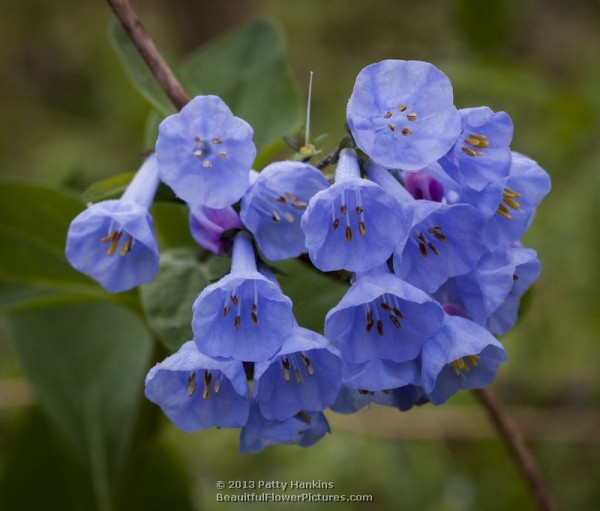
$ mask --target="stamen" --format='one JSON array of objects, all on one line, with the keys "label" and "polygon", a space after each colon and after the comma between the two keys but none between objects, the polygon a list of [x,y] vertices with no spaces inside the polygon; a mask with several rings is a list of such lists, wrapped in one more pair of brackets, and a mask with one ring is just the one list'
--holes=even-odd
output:
[{"label": "stamen", "polygon": [[226,151],[222,151],[218,152],[218,154],[219,157],[225,159],[227,155]]},{"label": "stamen", "polygon": [[363,236],[366,235],[366,226],[365,222],[359,220],[358,225],[359,234]]},{"label": "stamen", "polygon": [[278,223],[279,223],[281,219],[279,215],[275,212],[273,210],[271,219],[272,217],[273,222]]},{"label": "stamen", "polygon": [[513,278],[513,281],[515,281],[519,280],[519,276],[515,274],[514,274],[512,278]]},{"label": "stamen", "polygon": [[290,368],[290,364],[289,360],[286,358],[282,360],[283,373],[283,377],[286,382],[290,382],[291,380]]},{"label": "stamen", "polygon": [[257,305],[256,303],[253,303],[251,313],[251,319],[253,323],[253,324],[258,325]]},{"label": "stamen", "polygon": [[408,128],[404,128],[401,130],[401,134],[404,136],[407,136],[412,134],[412,130]]},{"label": "stamen", "polygon": [[347,213],[347,206],[348,205],[344,204],[340,207],[340,212],[343,216],[344,215]]},{"label": "stamen", "polygon": [[522,194],[518,192],[514,191],[509,188],[505,187],[503,191],[503,196],[506,197],[514,198],[518,198],[522,197]]},{"label": "stamen", "polygon": [[388,119],[392,117],[392,112],[388,111],[387,111],[384,116],[385,119]]},{"label": "stamen", "polygon": [[508,209],[504,204],[499,204],[498,208],[496,212],[498,214],[509,220],[513,219],[512,218]]},{"label": "stamen", "polygon": [[432,233],[433,234],[435,238],[443,242],[443,243],[447,243],[448,240],[446,236],[440,232],[436,231]]},{"label": "stamen", "polygon": [[122,246],[120,251],[120,255],[123,257],[129,252],[132,250],[133,242],[133,238],[132,236],[128,236],[126,240]]},{"label": "stamen", "polygon": [[474,147],[479,147],[483,148],[489,146],[489,142],[486,140],[486,136],[482,135],[478,135],[470,134],[465,140],[466,143]]},{"label": "stamen", "polygon": [[380,320],[378,320],[377,323],[377,331],[380,336],[383,336],[383,322]]},{"label": "stamen", "polygon": [[230,299],[233,304],[237,306],[239,303],[239,301],[236,295],[232,294],[231,296],[230,294]]},{"label": "stamen", "polygon": [[293,202],[299,200],[298,196],[290,192],[284,192],[285,197]]},{"label": "stamen", "polygon": [[211,161],[209,160],[205,160],[203,163],[203,167],[206,168],[212,168],[213,166]]},{"label": "stamen", "polygon": [[297,209],[304,210],[307,208],[307,203],[303,201],[297,200],[295,201],[293,201],[291,205],[295,208]]},{"label": "stamen", "polygon": [[363,213],[364,209],[362,207],[358,206],[355,209],[356,213],[359,214]]},{"label": "stamen", "polygon": [[473,157],[478,156],[482,156],[485,154],[484,153],[479,151],[475,151],[471,149],[466,147],[462,147],[461,150],[466,154]]},{"label": "stamen", "polygon": [[404,317],[400,310],[395,307],[392,307],[392,309],[393,313],[401,319],[404,319]]},{"label": "stamen", "polygon": [[513,199],[508,197],[504,197],[504,201],[507,205],[513,209],[518,210],[520,209],[520,205]]},{"label": "stamen", "polygon": [[402,104],[398,106],[398,110],[401,112],[403,112],[407,110],[409,106]]},{"label": "stamen", "polygon": [[280,196],[275,200],[280,203],[285,205],[287,202],[286,198],[284,196]]},{"label": "stamen", "polygon": [[401,328],[401,326],[400,322],[395,316],[391,315],[389,315],[389,318],[392,323],[393,323],[396,328]]},{"label": "stamen", "polygon": [[314,369],[311,364],[310,359],[306,356],[302,354],[301,353],[301,358],[305,366],[307,373],[310,377],[314,375]]},{"label": "stamen", "polygon": [[223,308],[223,312],[222,313],[223,317],[226,317],[229,313],[231,309],[229,305],[228,305]]},{"label": "stamen", "polygon": [[439,255],[439,251],[438,250],[433,243],[429,242],[427,243],[428,247],[432,250],[435,255]]},{"label": "stamen", "polygon": [[294,372],[296,380],[298,384],[303,384],[304,382],[301,374],[299,368],[296,368]]},{"label": "stamen", "polygon": [[194,138],[194,140],[196,144],[200,144],[202,141],[199,135],[196,135]]},{"label": "stamen", "polygon": [[241,317],[240,315],[236,315],[234,322],[234,326],[235,330],[238,330],[241,322]]},{"label": "stamen", "polygon": [[337,218],[335,218],[333,222],[333,229],[334,231],[337,230],[340,224],[340,220]]},{"label": "stamen", "polygon": [[393,132],[394,132],[396,128],[396,124],[393,123],[389,123],[391,124],[388,124],[388,128]]},{"label": "stamen", "polygon": [[214,144],[222,144],[223,142],[222,138],[216,137],[211,140],[211,142]]},{"label": "stamen", "polygon": [[293,223],[295,222],[295,218],[291,213],[287,212],[284,213],[284,217],[289,223]]},{"label": "stamen", "polygon": [[114,231],[110,239],[111,243],[107,251],[107,255],[112,256],[115,252],[117,248],[123,233],[122,231]]},{"label": "stamen", "polygon": [[381,302],[383,303],[380,303],[381,308],[389,312],[390,311],[392,310],[392,307],[386,303],[385,302]]},{"label": "stamen", "polygon": [[417,120],[417,114],[415,113],[409,113],[411,114],[407,114],[407,119],[412,122]]},{"label": "stamen", "polygon": [[367,322],[366,327],[366,331],[368,334],[371,330],[374,324],[373,316],[372,311],[369,310],[367,313],[366,318]]},{"label": "stamen", "polygon": [[480,356],[476,355],[469,355],[467,358],[472,367],[477,367],[478,363],[479,359],[480,361]]},{"label": "stamen", "polygon": [[217,395],[219,394],[221,384],[221,380],[217,379],[216,378],[214,385],[214,394]]},{"label": "stamen", "polygon": [[422,256],[427,257],[428,253],[427,254],[427,249],[424,243],[420,242],[419,243],[419,249],[422,255]]},{"label": "stamen", "polygon": [[187,384],[188,397],[192,397],[194,394],[196,389],[196,385],[197,373],[195,372],[188,377]]},{"label": "stamen", "polygon": [[199,159],[200,157],[201,159],[202,154],[203,154],[201,150],[200,149],[196,149],[193,154],[194,154],[195,157]]},{"label": "stamen", "polygon": [[204,400],[208,400],[210,397],[210,385],[212,381],[212,374],[205,370],[204,373],[204,387],[202,397]]},{"label": "stamen", "polygon": [[351,242],[353,237],[352,228],[349,226],[348,225],[345,229],[345,237],[346,241]]},{"label": "stamen", "polygon": [[358,390],[359,394],[364,395],[374,395],[374,393],[373,391],[369,391],[364,389],[360,389]]}]

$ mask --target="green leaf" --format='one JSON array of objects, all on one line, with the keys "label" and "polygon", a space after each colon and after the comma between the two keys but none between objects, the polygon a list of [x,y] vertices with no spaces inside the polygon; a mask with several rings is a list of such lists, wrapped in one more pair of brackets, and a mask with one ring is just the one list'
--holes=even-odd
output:
[{"label": "green leaf", "polygon": [[281,263],[277,263],[276,267],[283,271],[288,276],[279,276],[278,280],[283,290],[292,300],[294,304],[294,313],[297,321],[302,326],[323,333],[325,314],[339,302],[348,288],[347,284],[341,283],[321,272],[314,270],[297,260],[289,260]]},{"label": "green leaf", "polygon": [[3,476],[0,482],[0,510],[37,510],[88,511],[96,509],[90,476],[86,466],[75,457],[64,440],[60,438],[43,413],[36,407],[22,414],[10,436],[10,443],[6,453]]},{"label": "green leaf", "polygon": [[129,37],[121,25],[116,21],[112,21],[109,25],[109,38],[121,60],[124,67],[133,85],[142,95],[147,100],[158,110],[164,115],[168,115],[176,111],[166,95],[150,71]]},{"label": "green leaf", "polygon": [[69,286],[97,286],[88,278],[75,271],[67,262],[64,252],[67,231],[71,220],[84,209],[84,204],[73,195],[43,185],[7,180],[2,180],[0,184],[0,240],[3,248],[0,252],[0,281],[62,287]]},{"label": "green leaf", "polygon": [[105,200],[119,198],[125,190],[135,175],[135,172],[128,172],[107,178],[92,184],[82,192],[82,199],[87,203],[93,203]]},{"label": "green leaf", "polygon": [[303,113],[303,97],[286,60],[284,35],[280,27],[275,23],[264,20],[257,20],[207,45],[185,60],[180,69],[181,78],[190,94],[217,94],[225,101],[235,114],[251,124],[255,132],[254,140],[260,153],[287,134],[292,133],[301,125]]},{"label": "green leaf", "polygon": [[197,255],[199,250],[183,249],[172,249],[162,253],[158,275],[152,282],[139,288],[142,305],[148,322],[159,339],[170,351],[174,352],[186,341],[192,339],[191,321],[192,317],[192,306],[198,295],[210,281],[221,276],[227,270],[226,265],[230,264],[227,258],[220,258],[210,257],[204,261],[199,261]]},{"label": "green leaf", "polygon": [[114,508],[115,511],[163,511],[167,510],[186,511],[193,511],[194,507],[191,501],[190,489],[191,485],[191,478],[184,468],[184,461],[179,454],[168,443],[161,439],[154,439],[144,443],[134,454],[133,465],[135,469],[129,478],[122,482],[122,491],[118,494]]},{"label": "green leaf", "polygon": [[155,202],[151,210],[156,233],[161,250],[161,258],[163,257],[162,249],[176,247],[198,247],[191,235],[189,225],[189,209],[183,204],[179,203],[159,202]]},{"label": "green leaf", "polygon": [[151,337],[142,321],[130,311],[111,302],[92,302],[49,307],[10,314],[7,319],[7,330],[24,370],[42,407],[63,437],[91,470],[94,490],[100,509],[108,508],[114,480],[129,444],[132,428],[142,393],[143,382],[151,351]]}]

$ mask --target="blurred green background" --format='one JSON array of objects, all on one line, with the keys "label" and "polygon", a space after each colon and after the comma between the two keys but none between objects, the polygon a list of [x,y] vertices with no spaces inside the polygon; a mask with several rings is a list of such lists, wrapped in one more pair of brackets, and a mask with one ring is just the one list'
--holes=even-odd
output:
[{"label": "blurred green background", "polygon": [[[330,133],[325,149],[332,149],[343,134],[345,107],[357,73],[367,64],[387,58],[430,60],[451,78],[458,107],[486,105],[510,113],[515,125],[514,149],[535,158],[552,176],[553,190],[540,208],[525,243],[538,251],[544,270],[519,327],[504,338],[509,358],[494,385],[519,422],[562,509],[586,511],[600,507],[600,358],[598,349],[600,321],[600,250],[598,200],[600,186],[600,4],[593,0],[547,1],[537,0],[484,2],[472,0],[285,1],[269,0],[210,2],[199,0],[140,0],[133,3],[159,47],[171,62],[180,62],[186,54],[215,37],[254,18],[267,16],[284,26],[292,72],[305,91],[309,70],[314,71],[312,133]],[[377,407],[349,417],[332,416],[333,433],[312,448],[276,447],[254,456],[238,454],[237,431],[207,431],[189,435],[178,431],[144,404],[132,434],[116,442],[131,445],[122,472],[135,471],[134,477],[121,477],[113,490],[115,509],[246,509],[248,504],[214,504],[216,480],[318,480],[334,482],[336,494],[373,494],[375,504],[294,504],[293,509],[391,509],[451,511],[535,509],[524,484],[473,398],[465,393],[439,409],[429,406],[403,414]],[[134,170],[148,145],[147,118],[153,108],[133,89],[106,35],[111,13],[103,2],[25,0],[2,4],[0,19],[0,174],[44,182],[78,193],[99,179]],[[52,412],[41,413],[4,324],[0,322],[0,510],[35,510],[42,502],[46,510],[108,509],[106,482],[74,452],[79,438],[90,447],[89,459],[108,465],[118,462],[94,449],[94,416],[69,438]],[[128,331],[114,331],[113,319],[124,309],[107,303],[92,319],[82,312],[73,329],[81,327],[83,347],[89,336],[107,336],[116,350],[129,336],[135,337],[120,370],[136,364],[141,378],[150,362],[150,344],[139,338],[149,335],[139,320],[124,316]],[[55,333],[40,327],[33,347],[40,359],[62,357]],[[295,301],[309,310],[310,296],[298,295]],[[26,313],[12,333],[29,328]],[[73,410],[87,405],[73,396]],[[141,396],[141,380],[131,377]],[[28,375],[45,369],[28,366]],[[68,356],[61,371],[69,372]],[[64,372],[48,375],[63,380]],[[152,438],[138,444],[136,438]]]}]

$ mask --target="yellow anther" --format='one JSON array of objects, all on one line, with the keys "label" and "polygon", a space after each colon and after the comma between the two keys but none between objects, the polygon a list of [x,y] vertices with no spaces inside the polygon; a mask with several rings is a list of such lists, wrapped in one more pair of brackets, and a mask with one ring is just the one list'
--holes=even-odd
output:
[{"label": "yellow anther", "polygon": [[464,358],[467,359],[466,363],[463,357],[457,359],[453,361],[449,364],[453,369],[456,375],[459,376],[461,371],[468,372],[473,368],[476,368],[479,360],[480,360],[480,356],[476,355],[470,355]]},{"label": "yellow anther", "polygon": [[212,168],[212,162],[209,160],[205,160],[203,163],[203,167],[206,168]]},{"label": "yellow anther", "polygon": [[483,148],[489,146],[489,141],[486,140],[486,136],[482,135],[480,135],[470,134],[465,140],[466,143],[474,147],[479,147]]},{"label": "yellow anther", "polygon": [[131,251],[133,244],[133,238],[129,235],[126,240],[123,244],[120,251],[120,255],[123,257],[124,256],[129,252]]},{"label": "yellow anther", "polygon": [[473,157],[478,156],[483,156],[484,154],[483,152],[479,151],[475,151],[471,149],[466,147],[462,147],[461,150],[466,154]]},{"label": "yellow anther", "polygon": [[504,197],[504,201],[507,205],[516,210],[518,210],[520,209],[520,205],[513,199],[509,197]]},{"label": "yellow anther", "polygon": [[476,355],[471,355],[467,357],[469,362],[473,368],[477,367],[478,361],[480,360],[480,356]]},{"label": "yellow anther", "polygon": [[522,194],[520,193],[505,187],[503,191],[503,196],[505,197],[514,198],[518,198],[522,197]]},{"label": "yellow anther", "polygon": [[196,383],[197,375],[194,371],[188,378],[187,385],[188,396],[191,397],[194,395],[196,388]]},{"label": "yellow anther", "polygon": [[499,214],[505,218],[509,220],[513,218],[512,217],[508,209],[505,205],[501,204],[499,204],[498,208],[496,213]]},{"label": "yellow anther", "polygon": [[121,232],[123,231],[115,231],[108,237],[102,238],[103,241],[111,241],[111,243],[107,251],[107,255],[111,256],[115,253],[123,233]]}]

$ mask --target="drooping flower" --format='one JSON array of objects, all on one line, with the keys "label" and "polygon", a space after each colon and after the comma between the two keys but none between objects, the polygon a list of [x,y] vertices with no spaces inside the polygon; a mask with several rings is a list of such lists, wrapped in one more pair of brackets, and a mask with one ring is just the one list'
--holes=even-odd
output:
[{"label": "drooping flower", "polygon": [[342,362],[338,353],[324,337],[312,331],[296,325],[285,341],[280,351],[270,360],[256,363],[254,369],[254,395],[264,417],[271,420],[284,420],[301,412],[315,412],[323,410],[333,403],[341,386],[342,370]]},{"label": "drooping flower", "polygon": [[327,188],[329,184],[321,172],[313,166],[301,162],[281,161],[267,166],[258,176],[242,200],[240,215],[244,224],[253,234],[259,247],[266,257],[273,261],[296,257],[306,251],[305,237],[300,225],[300,220],[310,199],[318,192]]},{"label": "drooping flower", "polygon": [[266,419],[261,413],[257,402],[252,399],[247,423],[242,427],[240,435],[240,452],[245,453],[258,453],[267,447],[280,444],[295,445],[306,447],[313,445],[325,435],[330,432],[330,427],[323,413],[319,412],[308,413],[302,412],[295,416],[282,421],[278,421]]},{"label": "drooping flower", "polygon": [[202,205],[214,208],[224,208],[231,205],[240,199],[249,186],[248,174],[256,155],[256,148],[252,140],[253,131],[249,124],[234,115],[220,97],[208,95],[195,97],[179,112],[168,117],[160,124],[156,150],[160,171],[160,177],[181,199],[194,206]]},{"label": "drooping flower", "polygon": [[148,399],[161,407],[164,412],[177,427],[188,432],[204,429],[214,426],[226,428],[242,427],[248,420],[250,398],[248,392],[248,386],[242,362],[234,360],[218,361],[199,352],[193,341],[188,341],[174,354],[152,368],[146,378],[145,394]]},{"label": "drooping flower", "polygon": [[453,104],[453,92],[451,84],[446,75],[430,63],[417,61],[385,60],[365,67],[358,75],[347,109],[347,122],[356,143],[373,161],[384,167],[412,171],[420,170],[439,159],[449,151],[455,143],[461,131],[461,122],[459,114]]},{"label": "drooping flower", "polygon": [[340,154],[338,165],[336,171],[335,184],[313,196],[302,219],[301,225],[306,237],[306,246],[313,264],[322,271],[330,271],[344,269],[351,271],[366,271],[381,264],[389,258],[395,248],[405,242],[411,222],[409,214],[385,191],[378,185],[360,177],[360,170],[356,154],[353,150],[343,149]]},{"label": "drooping flower", "polygon": [[[481,235],[484,225],[484,219],[474,207],[464,204],[449,205],[425,199],[417,200],[407,196],[407,191],[388,171],[377,165],[369,165],[368,176],[379,184],[400,202],[413,211],[413,220],[407,243],[394,251],[394,273],[407,282],[429,293],[436,291],[448,278],[465,273],[471,270],[480,258],[484,250]],[[418,175],[418,179],[426,192],[432,189],[433,180],[420,173],[406,173],[407,179]],[[411,188],[422,189],[416,187],[416,179],[410,179]]]},{"label": "drooping flower", "polygon": [[220,209],[216,209],[203,206],[190,207],[189,222],[191,234],[195,241],[203,248],[217,255],[221,255],[227,252],[231,247],[233,242],[231,238],[223,238],[222,235],[225,231],[232,229],[242,229],[243,226],[236,211],[231,207]]},{"label": "drooping flower", "polygon": [[387,266],[383,265],[369,273],[357,274],[355,281],[337,306],[328,312],[325,322],[325,335],[340,350],[343,360],[349,364],[358,364],[379,358],[397,362],[411,361],[418,356],[424,340],[434,334],[441,325],[444,314],[439,304],[431,299],[426,293],[403,281],[388,271]]},{"label": "drooping flower", "polygon": [[464,310],[473,321],[487,328],[496,335],[501,335],[509,331],[518,319],[518,307],[522,296],[538,278],[542,267],[535,251],[517,246],[512,246],[483,256],[471,272],[454,278],[441,288],[436,296],[441,302],[454,304]]},{"label": "drooping flower", "polygon": [[444,323],[438,333],[426,341],[423,346],[421,358],[422,364],[422,380],[424,389],[433,404],[442,404],[452,395],[461,389],[473,389],[482,388],[493,382],[499,365],[507,359],[504,349],[497,339],[484,328],[467,319],[457,316],[446,315]]},{"label": "drooping flower", "polygon": [[66,243],[66,257],[74,268],[98,281],[107,291],[115,293],[128,290],[152,280],[155,276],[158,269],[159,255],[152,220],[148,210],[153,200],[159,182],[157,165],[155,156],[150,156],[143,164],[122,196],[120,200],[107,200],[93,204],[77,216],[70,225]]},{"label": "drooping flower", "polygon": [[503,183],[502,190],[502,198],[497,207],[496,214],[491,216],[485,226],[485,242],[488,250],[492,251],[518,241],[529,227],[533,219],[537,207],[550,190],[551,185],[549,176],[535,161],[523,155],[513,152],[509,176]]},{"label": "drooping flower", "polygon": [[333,412],[344,414],[351,414],[371,404],[377,404],[398,409],[401,411],[409,411],[413,406],[423,404],[429,401],[421,387],[410,384],[394,389],[387,389],[376,391],[370,391],[363,389],[358,389],[347,387],[343,387],[340,391],[335,402],[329,407]]},{"label": "drooping flower", "polygon": [[251,241],[247,233],[239,232],[234,239],[231,272],[217,282],[206,287],[196,300],[193,306],[192,328],[194,333],[194,339],[200,351],[212,357],[234,358],[243,361],[261,361],[271,358],[281,347],[284,340],[291,331],[294,324],[291,300],[283,294],[279,287],[257,271],[255,257]]},{"label": "drooping flower", "polygon": [[511,156],[510,145],[513,134],[513,122],[505,112],[493,112],[489,107],[478,107],[459,110],[462,124],[462,131],[455,145],[447,155],[440,159],[440,164],[453,180],[464,186],[477,190],[481,190],[491,182],[503,181],[508,174],[511,163]]}]

